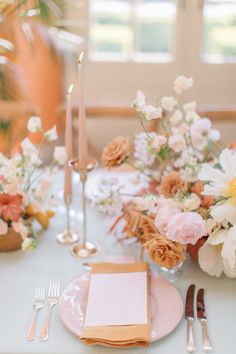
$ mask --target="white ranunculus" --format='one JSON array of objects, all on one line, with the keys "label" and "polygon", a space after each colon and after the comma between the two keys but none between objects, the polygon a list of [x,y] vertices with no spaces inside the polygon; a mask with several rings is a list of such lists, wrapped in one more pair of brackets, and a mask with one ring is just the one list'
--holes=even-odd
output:
[{"label": "white ranunculus", "polygon": [[66,161],[67,157],[66,152],[66,150],[64,146],[56,146],[54,150],[54,160],[60,165],[64,165]]},{"label": "white ranunculus", "polygon": [[176,78],[174,82],[174,89],[177,94],[181,94],[184,90],[187,90],[193,86],[193,80],[192,78],[188,78],[184,76],[180,76]]},{"label": "white ranunculus", "polygon": [[56,126],[55,124],[52,128],[45,132],[44,137],[49,141],[53,141],[57,140],[58,137],[57,132]]},{"label": "white ranunculus", "polygon": [[157,107],[157,108],[151,105],[146,105],[148,106],[145,106],[141,109],[143,113],[144,114],[146,119],[149,120],[160,118],[161,118],[162,114],[162,109],[161,107]]},{"label": "white ranunculus", "polygon": [[185,149],[186,145],[184,137],[181,135],[173,135],[169,137],[168,142],[169,147],[173,150],[178,153],[179,152],[183,151]]},{"label": "white ranunculus", "polygon": [[174,109],[177,103],[177,101],[174,97],[170,96],[172,97],[168,97],[166,96],[162,98],[161,101],[162,108],[168,111],[172,112]]},{"label": "white ranunculus", "polygon": [[40,117],[32,116],[33,117],[29,118],[27,126],[28,130],[33,133],[38,132],[40,132],[42,128],[41,120]]},{"label": "white ranunculus", "polygon": [[185,113],[188,113],[196,111],[197,105],[197,104],[194,100],[193,102],[189,102],[183,105],[183,109]]}]

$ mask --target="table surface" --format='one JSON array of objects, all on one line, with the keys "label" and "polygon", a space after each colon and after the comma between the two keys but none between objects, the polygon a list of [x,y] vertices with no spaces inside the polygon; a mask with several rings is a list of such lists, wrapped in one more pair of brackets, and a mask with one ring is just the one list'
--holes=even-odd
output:
[{"label": "table surface", "polygon": [[[144,349],[113,349],[101,347],[88,347],[81,343],[79,339],[67,330],[58,318],[57,307],[53,309],[49,340],[42,344],[38,338],[46,313],[47,308],[45,305],[38,316],[37,337],[33,342],[27,342],[25,338],[32,314],[32,302],[36,287],[43,286],[47,287],[51,279],[60,280],[62,287],[66,285],[71,280],[84,272],[82,261],[70,255],[69,251],[70,246],[56,243],[56,233],[63,229],[65,220],[63,208],[59,208],[57,216],[52,219],[50,228],[42,234],[40,244],[34,252],[26,253],[19,251],[8,253],[0,254],[0,354],[74,354],[145,353],[150,354],[159,353],[163,354],[168,353],[182,354],[186,352],[186,322],[184,318],[174,332],[161,340]],[[209,332],[214,348],[214,354],[235,354],[236,316],[236,279],[227,279],[224,275],[219,279],[210,277],[189,261],[184,266],[182,279],[175,283],[184,300],[187,288],[191,283],[195,283],[197,288],[204,287],[206,292],[205,297],[206,306],[209,323]],[[138,253],[136,247],[124,246],[113,237],[107,235],[106,228],[101,215],[89,206],[88,219],[88,232],[89,238],[97,241],[102,247],[101,253],[93,260],[102,260],[107,254],[121,254]],[[199,321],[195,321],[195,331],[198,353],[201,353],[201,335]],[[79,227],[78,217],[74,222]],[[155,265],[152,266],[155,271]]]}]

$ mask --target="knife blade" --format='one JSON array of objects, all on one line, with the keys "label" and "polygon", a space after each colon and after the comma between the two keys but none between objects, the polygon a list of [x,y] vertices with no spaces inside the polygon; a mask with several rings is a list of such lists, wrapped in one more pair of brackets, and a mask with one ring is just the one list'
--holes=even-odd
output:
[{"label": "knife blade", "polygon": [[201,324],[202,340],[202,347],[204,351],[208,353],[212,351],[213,349],[210,340],[208,332],[207,323],[207,318],[205,309],[204,296],[204,289],[199,289],[198,293],[197,294],[197,315],[199,320]]},{"label": "knife blade", "polygon": [[185,308],[185,317],[187,320],[187,351],[191,353],[195,352],[196,350],[194,332],[194,326],[193,328],[194,320],[194,300],[195,284],[191,284],[187,290]]}]

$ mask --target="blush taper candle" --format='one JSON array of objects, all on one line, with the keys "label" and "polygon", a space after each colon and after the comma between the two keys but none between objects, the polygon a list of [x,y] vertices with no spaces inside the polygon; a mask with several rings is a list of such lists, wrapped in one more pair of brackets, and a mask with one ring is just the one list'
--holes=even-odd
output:
[{"label": "blush taper candle", "polygon": [[73,157],[73,150],[72,129],[72,113],[71,100],[71,96],[73,88],[73,84],[71,84],[68,89],[66,99],[66,117],[65,138],[65,143],[67,158],[64,169],[65,174],[64,185],[64,193],[66,198],[70,197],[72,194],[72,173],[71,169],[68,164],[68,163]]},{"label": "blush taper candle", "polygon": [[83,79],[84,81],[83,72],[83,67],[82,63],[83,59],[83,53],[84,55],[83,51],[80,55],[78,63],[79,85],[79,131],[78,152],[78,162],[80,170],[87,170],[88,156],[87,134],[86,129],[86,116],[84,100],[84,84]]}]

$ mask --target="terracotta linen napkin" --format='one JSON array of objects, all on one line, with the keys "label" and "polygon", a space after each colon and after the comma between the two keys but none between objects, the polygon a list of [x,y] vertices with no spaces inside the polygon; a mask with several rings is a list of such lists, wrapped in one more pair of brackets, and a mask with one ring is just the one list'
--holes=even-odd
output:
[{"label": "terracotta linen napkin", "polygon": [[147,323],[142,324],[126,325],[83,326],[81,336],[82,341],[89,345],[101,345],[118,348],[141,347],[145,347],[150,344],[151,332],[150,298],[149,293],[150,282],[148,273],[149,267],[147,263],[143,262],[124,264],[110,263],[96,263],[92,264],[91,274],[107,274],[124,273],[143,272],[147,272]]}]

